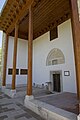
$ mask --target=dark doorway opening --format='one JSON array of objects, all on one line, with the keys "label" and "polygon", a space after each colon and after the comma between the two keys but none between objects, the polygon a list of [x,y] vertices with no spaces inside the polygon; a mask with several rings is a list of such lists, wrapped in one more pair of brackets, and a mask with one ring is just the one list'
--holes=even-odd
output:
[{"label": "dark doorway opening", "polygon": [[53,91],[57,92],[61,92],[61,88],[60,81],[60,74],[53,74]]}]

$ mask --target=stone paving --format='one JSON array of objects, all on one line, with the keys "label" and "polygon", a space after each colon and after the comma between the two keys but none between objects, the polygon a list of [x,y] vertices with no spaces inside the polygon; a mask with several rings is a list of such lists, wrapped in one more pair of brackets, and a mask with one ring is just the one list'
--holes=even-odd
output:
[{"label": "stone paving", "polygon": [[[62,93],[50,94],[48,94],[44,88],[41,88],[33,87],[33,94],[35,98],[36,99],[49,104],[58,108],[64,109],[64,110],[75,113],[76,114],[78,114],[78,110],[77,107],[78,103],[77,99],[76,94],[66,92]],[[25,115],[26,117],[25,112],[27,111],[31,112],[32,114],[32,112],[27,109],[23,106],[24,101],[26,93],[26,86],[21,86],[16,88],[17,93],[16,97],[12,99],[5,95],[7,97],[3,97],[3,99],[1,100],[0,98],[0,104],[3,105],[6,103],[5,102],[5,100],[7,105],[7,101],[9,105],[8,106],[10,107],[11,111],[15,111],[15,110],[17,111],[13,114],[16,114],[15,118],[11,119],[14,120],[12,119],[17,120],[15,119],[22,120],[20,119],[25,120]],[[37,118],[34,117],[34,119],[33,118],[29,118],[29,120],[37,120]],[[2,107],[5,108],[1,111],[5,111],[3,110],[7,111],[7,108]],[[3,118],[7,117],[7,116],[5,113]],[[20,112],[19,112],[21,109],[21,113],[24,115],[21,116]],[[38,117],[38,119],[38,120],[42,120],[42,119]],[[6,88],[11,89],[10,87],[12,86],[10,86]],[[11,105],[16,107],[11,107],[10,103],[11,104],[13,104]],[[1,99],[3,95],[4,96],[2,93],[1,97]],[[4,103],[4,104],[2,104],[1,103],[2,100],[2,103]],[[0,120],[2,119],[3,120],[1,116],[1,119]],[[27,117],[26,120],[28,119]],[[18,108],[18,112],[17,110]],[[24,110],[26,109],[26,111]],[[4,120],[6,120],[5,118]],[[8,118],[7,120],[9,120]],[[18,118],[19,117],[21,118]]]},{"label": "stone paving", "polygon": [[[37,97],[44,96],[48,94],[46,91],[46,89],[44,88],[33,87],[33,91],[32,89],[33,93],[33,96]],[[17,96],[15,97],[20,97],[21,95],[21,97],[26,95],[26,89],[27,89],[25,85],[21,86],[23,85],[16,87]],[[7,89],[11,89],[11,85],[7,85]]]},{"label": "stone paving", "polygon": [[[33,87],[33,94],[35,98],[36,99],[49,104],[58,108],[60,108],[73,113],[78,114],[78,103],[79,103],[77,99],[77,95],[74,93],[64,92],[62,93],[48,94],[44,88],[41,88]],[[25,96],[26,94],[26,86],[24,87],[17,87],[17,96],[18,96],[22,95]],[[22,97],[20,98],[22,99]],[[24,98],[23,96],[23,100]]]},{"label": "stone paving", "polygon": [[79,105],[76,94],[67,92],[63,92],[63,93],[51,95],[50,96],[46,96],[37,98],[36,99],[49,104],[58,108],[60,108],[73,113],[78,114],[78,103]]},{"label": "stone paving", "polygon": [[13,99],[9,97],[1,92],[0,93],[0,120],[44,120],[42,118],[30,110],[24,107],[23,104],[23,100],[19,98],[15,98]]}]

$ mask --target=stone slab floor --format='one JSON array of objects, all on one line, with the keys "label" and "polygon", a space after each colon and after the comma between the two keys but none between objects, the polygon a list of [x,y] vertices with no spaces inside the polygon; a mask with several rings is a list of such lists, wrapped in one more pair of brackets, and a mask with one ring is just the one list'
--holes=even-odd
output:
[{"label": "stone slab floor", "polygon": [[[45,91],[47,90],[43,88],[33,87],[33,94],[35,98],[36,99],[51,105],[56,107],[59,108],[60,108],[73,113],[78,114],[78,105],[77,107],[78,103],[76,94],[72,93],[64,92],[65,93],[60,93],[50,94]],[[17,87],[16,88],[17,93],[14,99],[12,99],[18,103],[22,104],[22,106],[26,95],[26,86],[19,86]],[[9,85],[6,87],[9,89],[11,89],[11,86]]]},{"label": "stone slab floor", "polygon": [[67,111],[77,114],[78,114],[78,103],[76,94],[67,92],[64,92],[60,94],[55,94],[53,95],[40,97],[36,98],[36,99],[49,104],[58,108],[60,108]]},{"label": "stone slab floor", "polygon": [[26,108],[23,106],[23,102],[21,100],[23,99],[17,98],[11,98],[6,95],[0,91],[0,120],[44,120],[42,118],[30,110]]}]

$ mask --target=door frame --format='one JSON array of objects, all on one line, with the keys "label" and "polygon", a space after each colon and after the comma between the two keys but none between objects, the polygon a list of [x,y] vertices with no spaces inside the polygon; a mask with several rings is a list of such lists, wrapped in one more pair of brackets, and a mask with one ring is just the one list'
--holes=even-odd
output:
[{"label": "door frame", "polygon": [[54,92],[53,89],[54,85],[53,87],[53,74],[60,74],[60,84],[61,92],[63,92],[63,85],[62,74],[62,70],[58,70],[56,71],[50,71],[50,81],[52,84],[51,91]]}]

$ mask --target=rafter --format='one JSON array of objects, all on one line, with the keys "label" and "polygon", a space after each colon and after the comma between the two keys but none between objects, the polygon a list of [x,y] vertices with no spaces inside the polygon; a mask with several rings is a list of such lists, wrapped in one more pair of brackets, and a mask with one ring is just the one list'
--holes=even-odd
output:
[{"label": "rafter", "polygon": [[[2,14],[0,18],[0,29],[4,30],[5,32],[10,33],[14,30],[15,23],[19,22],[19,30],[20,32],[19,37],[26,39],[27,39],[27,34],[25,33],[28,33],[28,16],[29,18],[28,13],[29,12],[28,9],[29,7],[32,3],[33,9],[33,24],[34,28],[33,26],[34,32],[34,39],[38,37],[48,31],[49,31],[63,22],[70,18],[70,9],[69,0],[65,1],[67,0],[53,0],[55,1],[51,0],[52,1],[48,0],[14,0],[11,5],[11,3],[10,0],[8,0],[8,5],[6,5],[5,9],[4,9]],[[7,9],[9,10],[4,10]],[[12,34],[13,36],[13,33]],[[23,34],[24,33],[26,34]]]}]

